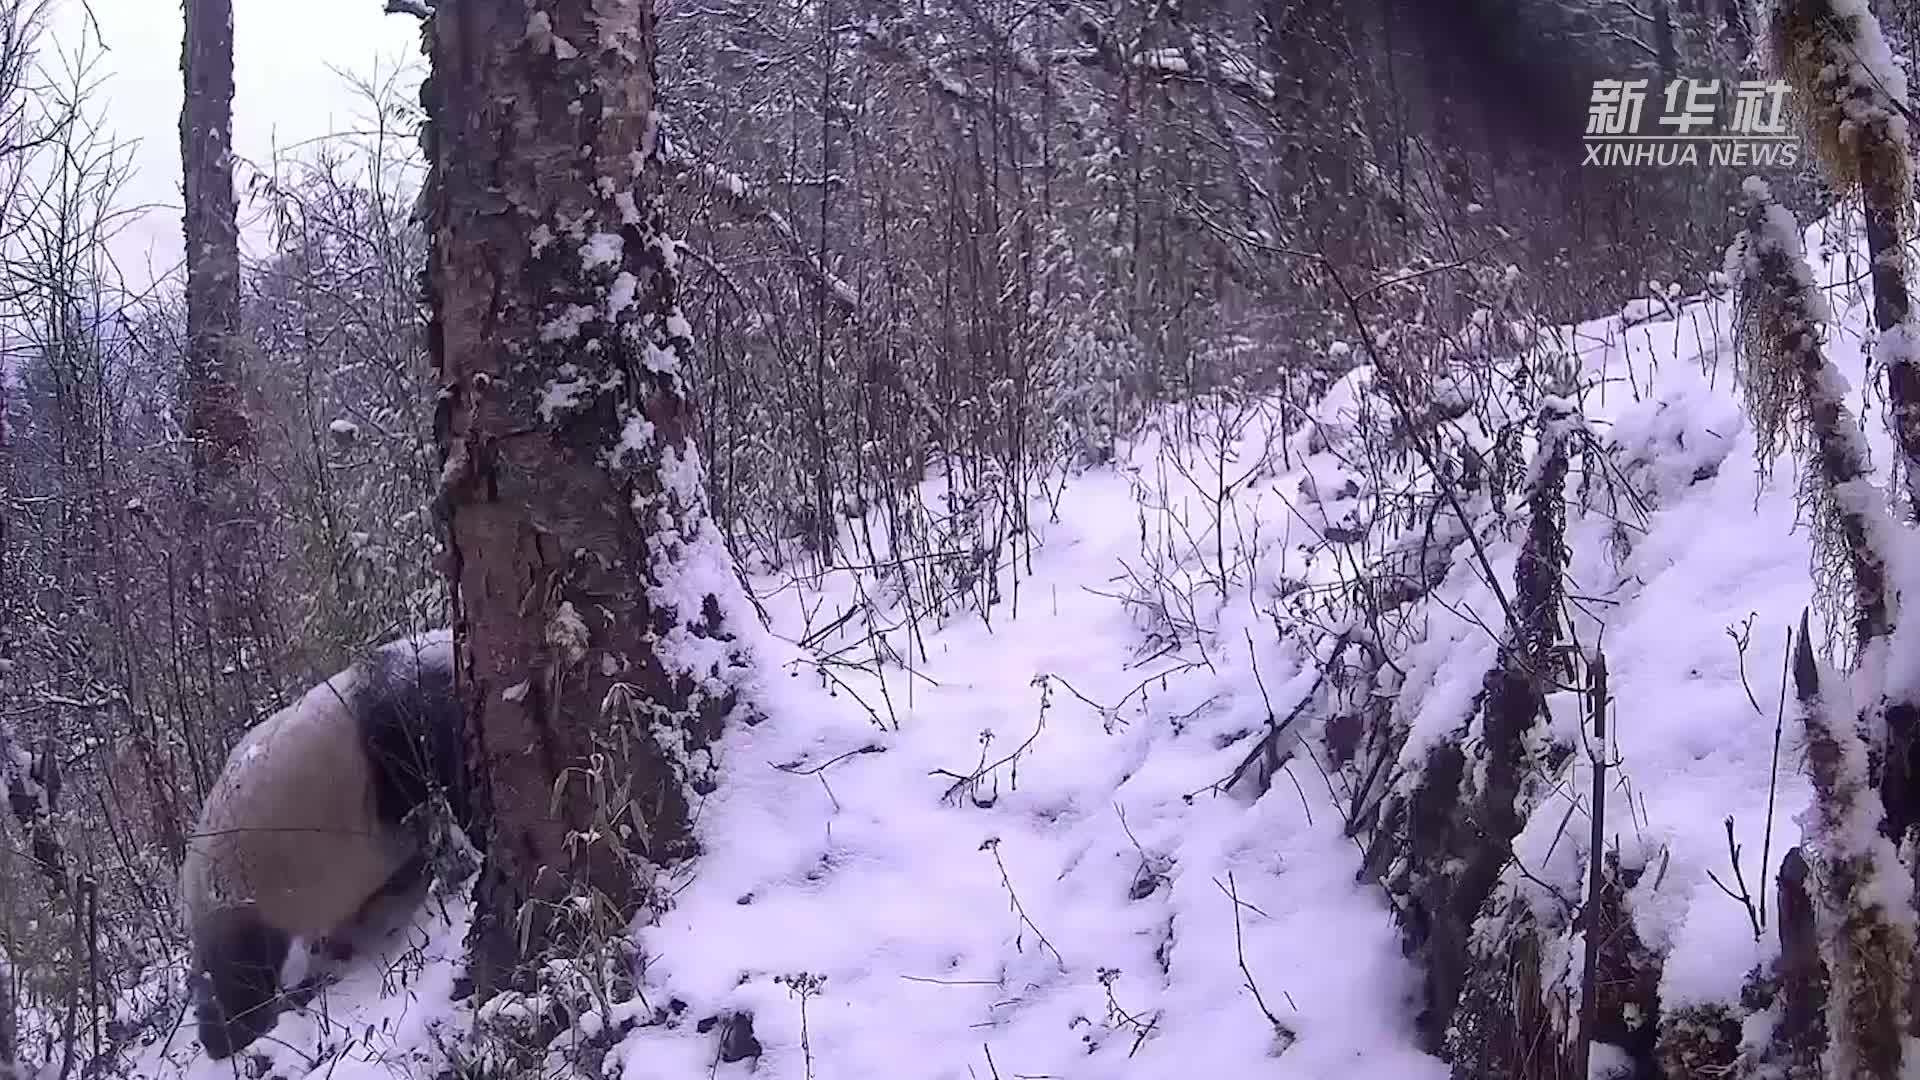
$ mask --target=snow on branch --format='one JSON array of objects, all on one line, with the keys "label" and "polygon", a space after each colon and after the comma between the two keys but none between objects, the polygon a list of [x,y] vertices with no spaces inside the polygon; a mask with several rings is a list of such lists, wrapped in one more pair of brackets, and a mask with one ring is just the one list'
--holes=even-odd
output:
[{"label": "snow on branch", "polygon": [[[782,212],[773,206],[749,179],[710,161],[703,161],[663,133],[659,141],[659,160],[670,173],[698,176],[740,220],[762,224],[775,235],[790,258],[820,287],[839,314],[857,327],[864,321],[861,297],[852,285],[833,272]],[[895,365],[889,370],[900,391],[908,397],[936,433],[946,429],[925,388],[903,366]]]},{"label": "snow on branch", "polygon": [[1793,85],[1795,106],[1830,180],[1843,191],[1884,183],[1888,201],[1898,201],[1904,219],[1909,191],[1912,111],[1906,72],[1866,0],[1776,0],[1771,9],[1767,58],[1772,73]]},{"label": "snow on branch", "polygon": [[905,67],[919,74],[933,93],[970,110],[997,112],[1002,120],[1029,146],[1038,143],[1024,117],[996,96],[979,90],[964,79],[946,70],[912,47],[906,34],[885,32],[869,24],[859,29],[859,42],[862,48],[879,59]]},{"label": "snow on branch", "polygon": [[1209,43],[1195,39],[1184,48],[1125,49],[1105,30],[1090,21],[1080,27],[1084,46],[1070,51],[1068,57],[1084,66],[1101,68],[1117,75],[1129,71],[1155,81],[1172,83],[1213,84],[1261,109],[1270,106],[1277,96],[1275,75],[1258,66],[1230,45]]},{"label": "snow on branch", "polygon": [[1801,821],[1809,847],[1818,860],[1820,888],[1815,917],[1831,979],[1826,1008],[1830,1038],[1822,1075],[1891,1080],[1903,1075],[1906,992],[1914,947],[1914,912],[1910,900],[1911,878],[1904,873],[1892,842],[1879,833],[1883,807],[1871,784],[1869,754],[1853,718],[1844,686],[1828,690],[1842,681],[1816,663],[1804,612],[1793,652],[1793,677],[1805,731],[1807,770],[1816,796]]},{"label": "snow on branch", "polygon": [[1086,117],[1053,78],[1048,67],[1033,50],[1015,44],[1008,32],[995,22],[973,0],[956,0],[956,8],[965,16],[975,32],[989,43],[986,59],[990,62],[1005,63],[1062,111],[1068,127],[1076,140],[1086,138],[1089,127]]},{"label": "snow on branch", "polygon": [[1801,496],[1815,523],[1815,571],[1829,587],[1817,591],[1829,603],[1849,603],[1857,650],[1888,634],[1890,609],[1886,572],[1895,543],[1883,496],[1873,484],[1866,446],[1847,402],[1848,382],[1825,354],[1823,336],[1830,312],[1806,261],[1797,221],[1774,198],[1764,181],[1750,177],[1745,184],[1744,228],[1727,252],[1725,271],[1738,291],[1739,334],[1743,357],[1741,388],[1753,429],[1759,469],[1764,476],[1782,446],[1804,453],[1808,461],[1801,475]]},{"label": "snow on branch", "polygon": [[710,162],[698,160],[690,151],[663,136],[660,143],[660,159],[670,172],[699,175],[740,219],[765,225],[779,239],[791,258],[802,266],[809,276],[825,288],[832,303],[846,316],[857,318],[860,310],[860,298],[856,290],[827,266],[783,214],[778,210],[745,177]]}]

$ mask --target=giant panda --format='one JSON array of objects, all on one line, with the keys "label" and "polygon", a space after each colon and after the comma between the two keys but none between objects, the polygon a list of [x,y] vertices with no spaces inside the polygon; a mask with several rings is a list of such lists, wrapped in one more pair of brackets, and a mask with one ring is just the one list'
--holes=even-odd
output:
[{"label": "giant panda", "polygon": [[388,643],[251,729],[233,749],[207,797],[181,869],[181,895],[193,947],[193,987],[201,1041],[211,1058],[227,1058],[272,1028],[277,1018],[281,973],[294,938],[316,943],[351,927],[366,910],[397,897],[417,898],[426,878],[423,845],[407,818],[438,790],[446,793],[455,823],[472,832],[464,790],[462,711],[454,685],[451,636],[443,631]]}]

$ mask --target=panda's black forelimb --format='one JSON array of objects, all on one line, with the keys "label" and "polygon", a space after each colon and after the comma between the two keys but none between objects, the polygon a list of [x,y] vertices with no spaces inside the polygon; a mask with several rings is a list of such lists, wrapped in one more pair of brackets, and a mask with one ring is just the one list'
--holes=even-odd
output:
[{"label": "panda's black forelimb", "polygon": [[196,930],[197,968],[206,974],[195,1003],[200,1039],[210,1058],[221,1059],[248,1045],[272,1028],[277,1020],[280,972],[292,943],[290,935],[257,918],[243,907],[210,913]]},{"label": "panda's black forelimb", "polygon": [[380,888],[369,897],[362,909],[363,916],[373,911],[379,905],[395,899],[404,899],[418,891],[423,885],[428,872],[429,863],[425,853],[410,859],[399,867]]}]

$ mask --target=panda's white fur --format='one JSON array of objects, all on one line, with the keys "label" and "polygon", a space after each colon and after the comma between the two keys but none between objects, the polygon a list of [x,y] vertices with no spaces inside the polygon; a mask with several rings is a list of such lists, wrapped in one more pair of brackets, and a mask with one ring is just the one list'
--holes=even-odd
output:
[{"label": "panda's white fur", "polygon": [[243,904],[252,905],[260,917],[293,935],[327,934],[353,914],[373,889],[386,880],[408,859],[409,844],[375,824],[368,758],[356,741],[340,737],[354,727],[342,695],[352,689],[352,669],[310,690],[300,701],[253,728],[232,752],[210,795],[181,870],[189,911],[202,912]]},{"label": "panda's white fur", "polygon": [[[418,840],[400,822],[433,781],[450,781],[446,751],[458,745],[458,705],[452,691],[451,637],[444,631],[382,645],[367,662],[342,671],[248,732],[232,752],[207,798],[181,868],[181,892],[194,947],[202,1042],[213,1057],[226,1057],[268,1030],[275,1020],[280,968],[293,937],[311,941],[335,934],[395,883],[420,874]],[[405,779],[395,780],[400,753],[413,755]],[[407,742],[395,743],[403,724]]]}]

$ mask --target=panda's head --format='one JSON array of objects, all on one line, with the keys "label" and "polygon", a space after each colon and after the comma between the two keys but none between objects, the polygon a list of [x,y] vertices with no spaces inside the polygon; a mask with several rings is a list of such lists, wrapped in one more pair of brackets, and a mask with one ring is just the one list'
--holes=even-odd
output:
[{"label": "panda's head", "polygon": [[402,876],[419,873],[422,851],[409,815],[444,791],[457,825],[470,825],[464,789],[462,711],[455,691],[450,637],[443,632],[389,643],[249,731],[233,750],[206,801],[182,868],[182,897],[193,942],[201,1038],[211,1057],[225,1057],[252,1042],[275,1023],[281,969],[293,939],[328,937],[356,919],[364,906]]}]

